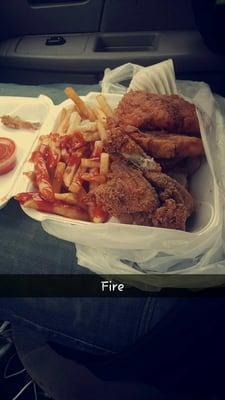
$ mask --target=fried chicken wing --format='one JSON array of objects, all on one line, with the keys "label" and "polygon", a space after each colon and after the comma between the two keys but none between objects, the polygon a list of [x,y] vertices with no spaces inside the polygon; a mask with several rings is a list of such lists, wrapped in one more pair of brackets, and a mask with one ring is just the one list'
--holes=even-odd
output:
[{"label": "fried chicken wing", "polygon": [[167,175],[163,173],[149,172],[144,174],[146,178],[153,186],[158,191],[159,197],[162,202],[166,202],[168,200],[173,199],[177,205],[180,204],[186,208],[187,212],[187,218],[191,215],[194,210],[194,203],[193,199],[191,195],[184,187],[184,186],[174,179]]},{"label": "fried chicken wing", "polygon": [[[111,154],[118,154],[123,155],[123,157],[133,162],[135,165],[144,167],[148,170],[155,171],[161,171],[160,164],[156,162],[153,158],[148,156],[135,140],[132,139],[128,133],[130,129],[117,127],[112,127],[108,131],[107,138],[104,142],[104,146],[105,150]],[[131,127],[131,130],[136,129]]]},{"label": "fried chicken wing", "polygon": [[186,225],[186,221],[188,216],[186,207],[182,204],[178,204],[172,199],[170,199],[165,201],[164,205],[158,208],[154,213],[152,218],[152,222],[155,227],[160,227],[174,229],[178,229],[185,230]]},{"label": "fried chicken wing", "polygon": [[204,153],[203,145],[201,139],[196,136],[200,135],[198,120],[194,105],[189,103],[178,96],[159,95],[136,91],[125,95],[112,116],[107,119],[107,136],[104,142],[104,149],[110,153],[113,160],[107,182],[97,187],[94,194],[97,204],[102,205],[109,214],[116,217],[123,223],[136,224],[175,229],[185,230],[187,220],[194,210],[194,202],[192,197],[185,186],[187,182],[182,171],[182,177],[174,175],[175,179],[162,171],[172,170],[186,160],[199,159]]},{"label": "fried chicken wing", "polygon": [[104,142],[104,146],[105,150],[112,154],[114,153],[118,153],[133,154],[145,156],[145,153],[141,146],[140,146],[128,135],[127,130],[118,126],[114,127],[115,126],[111,126],[108,131],[107,135],[107,139]]},{"label": "fried chicken wing", "polygon": [[133,214],[136,219],[138,218],[138,213],[142,213],[143,220],[151,215],[152,212],[156,210],[159,205],[158,195],[155,190],[151,185],[144,177],[141,172],[132,167],[129,163],[121,159],[117,159],[111,163],[111,173],[108,181],[104,184],[99,185],[95,190],[96,202],[103,205],[105,210],[111,215],[119,218],[122,215]]},{"label": "fried chicken wing", "polygon": [[181,177],[181,181],[186,182],[186,184],[183,185],[187,187],[187,185],[187,179],[191,177],[200,167],[202,163],[203,159],[202,155],[197,157],[189,157],[182,159],[178,158],[170,159],[157,159],[157,161],[160,165],[162,169],[162,172],[176,179],[180,177]]},{"label": "fried chicken wing", "polygon": [[154,173],[149,175],[148,177],[158,192],[161,201],[161,205],[153,214],[152,218],[152,222],[153,226],[165,228],[185,230],[186,228],[186,222],[189,216],[193,213],[194,209],[194,202],[192,197],[190,193],[185,189],[183,185],[176,180],[162,173],[159,174]]},{"label": "fried chicken wing", "polygon": [[137,212],[138,213],[133,213],[119,214],[117,218],[118,218],[121,223],[134,225],[151,226],[153,225],[152,222],[153,213]]},{"label": "fried chicken wing", "polygon": [[195,136],[200,136],[200,130],[197,116],[195,106],[177,95],[166,95],[154,94],[141,91],[131,91],[124,95],[112,117],[108,118],[109,127],[114,126],[128,126],[130,125],[145,130],[165,130],[171,132]]},{"label": "fried chicken wing", "polygon": [[194,203],[192,197],[184,187],[172,178],[160,172],[142,172],[136,169],[128,162],[120,158],[116,158],[111,165],[111,172],[107,182],[98,186],[94,192],[96,203],[102,205],[109,214],[116,217],[123,223],[136,224],[185,230],[186,219],[190,216],[194,209]]},{"label": "fried chicken wing", "polygon": [[173,158],[177,158],[195,157],[204,154],[204,150],[202,142],[200,138],[193,137],[187,136],[164,132],[152,132],[144,133],[136,131],[130,133],[131,138],[149,155],[156,158],[164,158],[168,159]]}]

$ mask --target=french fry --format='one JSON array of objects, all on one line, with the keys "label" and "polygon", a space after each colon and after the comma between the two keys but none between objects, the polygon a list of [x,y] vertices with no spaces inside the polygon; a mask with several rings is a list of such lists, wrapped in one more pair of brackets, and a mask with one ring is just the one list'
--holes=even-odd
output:
[{"label": "french fry", "polygon": [[96,119],[95,113],[94,112],[92,108],[90,107],[88,107],[89,115],[89,120],[91,121],[95,121]]},{"label": "french fry", "polygon": [[33,171],[27,171],[29,172],[24,172],[23,175],[27,176],[30,180],[35,188],[37,187],[36,178],[35,172]]},{"label": "french fry", "polygon": [[100,164],[99,161],[94,160],[85,158],[82,158],[81,161],[81,167],[84,168],[99,168]]},{"label": "french fry", "polygon": [[58,119],[58,121],[57,121],[55,126],[54,129],[55,132],[58,132],[60,126],[65,117],[66,113],[66,108],[63,108],[60,113]]},{"label": "french fry", "polygon": [[48,145],[49,143],[49,139],[50,141],[49,135],[41,135],[39,138],[38,142],[39,144],[43,144]]},{"label": "french fry", "polygon": [[57,205],[53,205],[53,212],[56,214],[63,216],[67,218],[81,220],[85,221],[89,221],[90,219],[88,212],[84,209],[78,206],[73,206],[65,204],[59,205],[55,204]]},{"label": "french fry", "polygon": [[65,171],[64,174],[63,178],[63,182],[66,188],[68,188],[70,185],[73,178],[73,174],[74,176],[76,166],[74,165],[72,166],[67,166]]},{"label": "french fry", "polygon": [[53,203],[50,203],[44,200],[40,200],[36,201],[35,199],[30,199],[32,200],[28,200],[22,205],[25,207],[35,209],[42,212],[52,213],[68,218],[72,219],[76,219],[85,221],[89,221],[90,217],[87,211],[77,206],[73,206],[66,204],[61,203],[57,201]]},{"label": "french fry", "polygon": [[56,200],[60,200],[64,202],[65,203],[74,205],[78,204],[78,195],[75,193],[71,193],[67,192],[69,193],[55,193],[55,198]]},{"label": "french fry", "polygon": [[66,87],[64,91],[67,96],[74,102],[78,109],[81,116],[86,118],[87,119],[91,118],[90,117],[90,112],[88,108],[83,101],[75,91],[72,87]]},{"label": "french fry", "polygon": [[58,133],[61,135],[66,133],[69,127],[69,123],[71,115],[74,110],[74,106],[71,106],[66,109],[65,110],[65,114],[63,119],[59,125],[57,132]]},{"label": "french fry", "polygon": [[[100,140],[96,141],[95,141],[93,150],[91,155],[91,159],[100,159],[101,154],[103,149],[103,145],[102,141],[98,141]],[[89,192],[93,192],[97,187],[100,184],[97,182],[92,181],[90,182],[89,183]],[[91,168],[89,172],[92,175],[98,175],[99,170],[99,166],[98,168]]]},{"label": "french fry", "polygon": [[101,153],[100,160],[100,174],[107,174],[109,170],[109,155],[110,154],[102,152],[104,153]]},{"label": "french fry", "polygon": [[70,156],[70,155],[67,149],[65,148],[64,147],[61,151],[61,159],[63,162],[67,164],[69,160]]},{"label": "french fry", "polygon": [[107,221],[109,217],[108,213],[104,211],[104,209],[100,206],[95,205],[91,205],[90,207],[89,205],[89,214],[92,221],[92,222],[97,223],[102,223]]},{"label": "french fry", "polygon": [[107,139],[107,134],[106,130],[104,126],[101,122],[101,121],[98,120],[96,124],[97,126],[98,131],[101,139],[103,141]]},{"label": "french fry", "polygon": [[70,187],[74,175],[78,169],[80,164],[83,153],[83,150],[77,150],[76,152],[72,153],[69,160],[63,176],[63,182],[66,187],[69,188],[69,185]]},{"label": "french fry", "polygon": [[[94,191],[99,185],[99,183],[97,182],[92,181],[90,182],[89,183],[89,193]],[[97,175],[98,173],[98,168],[91,168],[89,172],[92,175]]]},{"label": "french fry", "polygon": [[80,132],[95,132],[97,130],[97,126],[96,122],[91,122],[87,121],[87,123],[85,120],[85,123],[83,123],[78,127]]},{"label": "french fry", "polygon": [[[29,199],[31,200],[28,200],[23,203],[22,203],[24,207],[29,208],[35,209],[41,211],[43,211],[43,207],[39,207],[41,208],[39,209],[38,203],[40,202],[40,199],[37,203],[37,201],[33,199]],[[43,200],[43,201],[42,206],[44,205],[43,204],[46,204],[46,212],[51,212],[52,210],[51,204]]]},{"label": "french fry", "polygon": [[65,117],[66,113],[66,109],[64,106],[63,109],[62,109],[60,114],[59,117],[59,126],[61,124]]},{"label": "french fry", "polygon": [[66,193],[55,193],[55,199],[58,200],[62,201],[67,204],[73,205],[77,205],[82,208],[87,209],[87,207],[82,200],[82,195],[80,192],[76,193],[73,193],[70,192]]},{"label": "french fry", "polygon": [[78,127],[79,127],[81,120],[81,118],[79,114],[76,111],[71,114],[69,122],[69,126],[66,132],[67,135],[69,135],[75,132]]},{"label": "french fry", "polygon": [[113,116],[112,115],[113,113],[111,108],[107,102],[105,98],[102,94],[100,94],[96,96],[96,99],[100,107],[103,111],[107,117]]},{"label": "french fry", "polygon": [[53,179],[56,167],[61,157],[60,140],[58,139],[61,137],[57,134],[55,134],[51,133],[50,136],[49,145],[49,149],[47,161],[47,166],[51,180]]},{"label": "french fry", "polygon": [[83,192],[84,195],[86,193],[82,185],[81,175],[86,172],[86,168],[82,167],[80,165],[73,177],[73,178],[69,187],[69,191],[73,193]]},{"label": "french fry", "polygon": [[79,132],[77,132],[71,135],[62,135],[61,138],[60,143],[61,153],[61,157],[63,160],[64,162],[64,158],[66,158],[65,162],[68,163],[68,155],[71,155],[72,152],[74,152],[79,149],[85,147],[86,147],[87,149],[88,145],[85,141],[81,133]]},{"label": "french fry", "polygon": [[15,200],[19,201],[22,205],[29,200],[37,199],[36,200],[38,201],[43,200],[40,196],[40,194],[36,192],[23,192],[14,196]]},{"label": "french fry", "polygon": [[[56,167],[54,176],[52,186],[54,193],[59,193],[61,190],[62,185],[63,181],[63,176],[65,171],[66,165],[64,162],[58,162],[57,166]],[[56,196],[55,197],[56,199]]]},{"label": "french fry", "polygon": [[75,171],[76,173],[77,164],[73,164],[75,165],[69,165],[67,166],[65,171],[64,174],[63,178],[63,182],[66,188],[69,188],[71,184]]},{"label": "french fry", "polygon": [[48,145],[41,143],[39,147],[39,155],[40,153],[43,158],[46,163],[46,161],[48,156],[49,150],[49,145]]},{"label": "french fry", "polygon": [[100,136],[98,131],[94,132],[84,132],[83,131],[82,136],[86,142],[90,142],[95,141],[100,139]]},{"label": "french fry", "polygon": [[95,140],[94,146],[93,153],[92,151],[91,158],[100,158],[103,148],[103,144],[101,140],[97,140],[96,142]]},{"label": "french fry", "polygon": [[84,190],[82,186],[81,187],[81,183],[78,182],[74,179],[73,179],[69,187],[69,191],[72,193],[78,193],[83,190]]},{"label": "french fry", "polygon": [[89,121],[89,123],[78,125],[74,128],[73,133],[76,134],[80,134],[83,139],[83,140],[88,142],[96,140],[99,138],[99,134],[98,132],[96,123],[90,123]]},{"label": "french fry", "polygon": [[98,107],[94,107],[93,110],[98,121],[99,120],[103,125],[104,126],[106,126],[107,118],[104,112]]},{"label": "french fry", "polygon": [[47,180],[43,179],[39,182],[38,186],[39,190],[39,191],[44,199],[48,201],[48,202],[52,202],[54,199],[54,194],[52,188]]},{"label": "french fry", "polygon": [[68,113],[66,112],[65,116],[58,128],[57,130],[57,134],[58,133],[61,135],[65,133],[68,127],[69,123],[69,117],[70,117]]},{"label": "french fry", "polygon": [[36,182],[40,193],[43,198],[44,199],[50,202],[54,202],[54,194],[52,186],[50,182],[50,178],[48,172],[45,162],[41,154],[40,153],[36,155],[34,162],[34,170],[36,178]]},{"label": "french fry", "polygon": [[106,222],[109,216],[101,206],[95,204],[95,195],[87,196],[88,191],[91,194],[99,185],[106,182],[109,169],[109,154],[103,151],[104,141],[107,137],[106,125],[108,116],[112,115],[112,111],[103,95],[97,95],[97,101],[99,106],[92,108],[87,106],[72,88],[66,88],[65,92],[69,98],[73,101],[73,105],[62,109],[53,132],[48,135],[42,135],[39,140],[37,148],[32,154],[31,160],[34,164],[34,172],[25,174],[34,182],[37,192],[22,193],[14,197],[25,207],[32,208],[42,212],[46,212],[60,215],[66,218],[78,219],[86,221],[91,221],[95,223]]}]

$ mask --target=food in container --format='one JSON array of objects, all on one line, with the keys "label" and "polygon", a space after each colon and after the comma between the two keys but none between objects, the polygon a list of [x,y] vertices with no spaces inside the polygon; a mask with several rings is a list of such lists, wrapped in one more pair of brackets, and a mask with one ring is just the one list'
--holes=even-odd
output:
[{"label": "food in container", "polygon": [[[117,219],[109,219],[107,223],[98,224],[82,220],[74,219],[54,214],[50,210],[43,212],[35,209],[22,207],[25,213],[30,217],[41,222],[46,231],[62,239],[71,241],[78,244],[100,248],[104,247],[110,249],[149,249],[162,252],[179,253],[191,248],[200,247],[207,244],[216,228],[221,217],[221,209],[219,201],[219,193],[212,170],[211,164],[203,160],[201,167],[192,176],[190,182],[190,192],[195,200],[195,211],[188,224],[188,231],[173,230],[169,229],[119,223]],[[50,100],[43,96],[38,99],[20,99],[22,108],[21,117],[26,119],[32,109],[35,114],[32,119],[42,122],[41,130],[36,133],[30,133],[24,136],[24,132],[11,133],[15,139],[20,156],[21,145],[26,142],[27,148],[23,147],[23,161],[19,157],[19,163],[13,171],[1,177],[1,180],[14,172],[14,178],[9,180],[1,186],[1,205],[5,205],[9,198],[21,192],[34,192],[33,184],[26,174],[33,170],[33,165],[30,161],[31,153],[36,149],[39,138],[49,132],[55,132],[63,114],[75,105],[70,99],[55,107]],[[105,98],[111,109],[115,109],[122,97],[121,95],[105,94]],[[100,93],[92,93],[81,99],[91,108],[96,107],[96,97]],[[101,119],[101,127],[105,122],[105,117],[99,108],[97,113]],[[193,166],[184,166],[180,165],[178,175],[183,173],[183,167],[191,171]],[[89,127],[90,131],[86,134],[88,139],[93,133],[93,121]],[[210,150],[205,139],[204,146],[210,161]],[[0,105],[2,109],[6,99],[0,98]],[[10,108],[15,102],[15,98],[10,98]],[[96,213],[96,222],[103,217],[100,212],[100,216]],[[9,107],[0,114],[9,113]],[[69,200],[73,205],[74,199],[71,195]],[[62,200],[62,194],[58,193],[58,199]],[[5,128],[4,134],[9,131]],[[204,138],[205,132],[201,131]],[[37,101],[34,106],[33,100]]]},{"label": "food in container", "polygon": [[23,129],[38,130],[40,127],[40,123],[38,122],[32,122],[24,120],[17,116],[5,115],[1,117],[1,121],[3,124],[5,126],[11,129]]},{"label": "food in container", "polygon": [[[195,201],[195,210],[188,222],[186,231],[148,226],[119,223],[117,219],[111,218],[105,223],[97,223],[65,217],[54,213],[50,210],[44,212],[31,208],[22,207],[25,213],[30,217],[40,222],[45,231],[61,239],[76,243],[78,262],[96,272],[102,274],[119,273],[162,272],[175,271],[189,273],[194,269],[196,273],[204,273],[204,267],[219,248],[223,213],[221,197],[215,177],[215,168],[216,164],[212,152],[214,138],[221,134],[220,119],[214,117],[215,108],[213,102],[213,97],[205,84],[185,82],[179,82],[178,91],[182,97],[187,96],[187,100],[198,105],[198,114],[202,139],[206,157],[191,157],[174,164],[174,159],[157,158],[157,162],[166,173],[177,180],[185,187],[189,186],[189,191]],[[44,103],[48,103],[47,118],[36,136],[44,136],[50,132],[56,133],[60,122],[64,131],[68,128],[68,111],[74,108],[74,102],[68,100],[55,107],[46,97],[45,101],[32,109],[40,110]],[[20,192],[28,193],[34,191],[34,185],[30,179],[33,175],[33,163],[30,162],[31,154],[36,148],[39,139],[33,141],[33,148],[26,152],[26,161],[21,168],[16,167],[16,184],[9,191],[4,185],[4,193],[8,193],[7,199]],[[88,130],[85,134],[87,140],[93,137],[93,133],[97,136],[95,129],[95,120],[92,121],[93,113],[98,120],[98,132],[102,141],[104,137],[106,116],[101,109],[101,101],[95,101],[99,93],[90,93],[81,100],[92,110]],[[156,79],[159,74],[154,72],[154,93],[170,93],[174,91],[175,80],[170,76],[170,84],[166,85],[166,90],[160,71],[160,85],[157,85]],[[70,193],[57,192],[62,182],[56,179],[54,188],[55,198],[60,201],[67,199],[68,204],[73,205],[78,200],[76,194]],[[106,93],[104,97],[112,112],[121,100],[121,95]],[[27,99],[22,118],[26,119],[30,112],[30,105],[31,99]],[[138,82],[138,87],[132,87],[141,91],[147,74],[143,73]],[[72,131],[77,124],[83,125],[87,123],[81,121],[75,113],[73,117]],[[64,166],[59,163],[58,178]],[[101,221],[102,215],[96,214],[96,222]],[[9,110],[3,110],[0,114],[8,114]],[[42,121],[40,117],[32,120]],[[168,148],[173,149],[171,141]],[[87,157],[84,164],[90,161]],[[211,266],[213,273],[216,267]],[[5,198],[1,204],[7,203]],[[152,81],[151,73],[148,78]],[[64,150],[64,157],[68,156]],[[152,141],[156,139],[153,134]],[[63,120],[67,113],[67,119]],[[80,130],[85,131],[86,127]],[[148,163],[152,162],[151,158]]]},{"label": "food in container", "polygon": [[[64,90],[76,105],[66,109],[62,109],[59,120],[52,133],[40,137],[31,159],[34,165],[34,172],[30,173],[35,191],[17,194],[16,198],[26,208],[33,208],[42,212],[51,212],[65,217],[94,222],[105,222],[113,216],[123,223],[185,230],[187,220],[195,210],[194,201],[187,189],[174,175],[182,164],[187,176],[188,171],[184,164],[193,161],[192,170],[195,159],[204,155],[196,111],[193,105],[176,95],[163,95],[153,94],[142,91],[131,91],[123,97],[114,112],[103,95],[96,95],[96,106],[88,107],[71,87]],[[171,167],[173,173],[169,175]],[[196,168],[200,165],[195,163]],[[156,161],[152,156],[157,157]]]}]

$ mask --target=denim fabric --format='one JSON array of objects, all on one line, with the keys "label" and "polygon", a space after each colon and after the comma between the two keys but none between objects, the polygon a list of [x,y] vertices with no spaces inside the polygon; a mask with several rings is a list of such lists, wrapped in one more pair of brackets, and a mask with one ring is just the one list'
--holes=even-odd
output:
[{"label": "denim fabric", "polygon": [[142,337],[150,331],[176,304],[176,299],[132,298],[48,298],[34,298],[14,299],[10,298],[8,299],[0,299],[0,318],[8,320],[20,325],[29,327],[42,334],[45,339],[49,341],[54,341],[67,346],[70,346],[78,350],[98,354],[106,354],[119,352],[134,344]]}]

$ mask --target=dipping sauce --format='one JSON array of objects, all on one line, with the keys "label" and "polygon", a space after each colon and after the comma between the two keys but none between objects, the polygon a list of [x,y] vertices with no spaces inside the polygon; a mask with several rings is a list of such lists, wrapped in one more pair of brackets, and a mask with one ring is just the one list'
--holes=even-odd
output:
[{"label": "dipping sauce", "polygon": [[14,168],[16,164],[16,146],[13,140],[7,138],[1,137],[0,138],[0,175],[6,174]]}]

